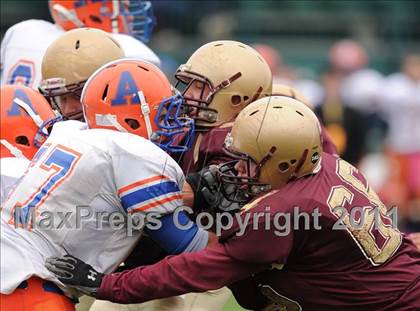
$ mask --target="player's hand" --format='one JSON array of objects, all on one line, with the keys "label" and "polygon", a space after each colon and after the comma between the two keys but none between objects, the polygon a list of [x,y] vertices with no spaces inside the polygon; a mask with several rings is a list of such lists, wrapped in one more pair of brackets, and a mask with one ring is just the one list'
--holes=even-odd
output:
[{"label": "player's hand", "polygon": [[97,271],[91,266],[71,255],[66,255],[62,257],[48,257],[45,263],[45,267],[50,271],[56,275],[59,280],[64,284],[72,287],[84,294],[91,296],[95,296],[101,284],[103,274]]},{"label": "player's hand", "polygon": [[415,245],[420,252],[420,232],[416,233],[412,233],[408,235],[408,237]]}]

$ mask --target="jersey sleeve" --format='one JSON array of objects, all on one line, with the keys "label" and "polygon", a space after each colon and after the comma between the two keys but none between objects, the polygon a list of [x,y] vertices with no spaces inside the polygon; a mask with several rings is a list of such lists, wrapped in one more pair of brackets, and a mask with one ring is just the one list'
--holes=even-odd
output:
[{"label": "jersey sleeve", "polygon": [[257,264],[285,264],[293,246],[295,240],[293,226],[294,222],[293,213],[290,208],[291,204],[286,200],[272,193],[269,193],[264,196],[244,206],[240,214],[235,215],[235,220],[231,230],[226,231],[222,236],[221,239],[229,256],[237,260]]},{"label": "jersey sleeve", "polygon": [[176,213],[165,215],[161,217],[162,226],[158,229],[151,229],[146,227],[145,232],[164,249],[170,254],[178,254],[184,252],[193,252],[198,251],[206,247],[208,243],[208,232],[199,227],[189,219],[184,210],[179,213]]},{"label": "jersey sleeve", "polygon": [[[286,235],[282,235],[284,234],[281,230],[277,231],[274,226],[276,222],[275,223],[273,217],[269,223],[259,223],[258,226],[262,226],[256,230],[253,229],[253,224],[248,225],[243,235],[238,231],[236,235],[230,238],[228,243],[225,244],[226,252],[233,258],[240,261],[249,262],[256,264],[266,264],[270,263],[285,264],[292,248],[293,244],[293,229]],[[268,226],[270,226],[272,230],[267,230]],[[285,223],[280,226],[284,227]]]},{"label": "jersey sleeve", "polygon": [[282,221],[275,213],[270,213],[270,217],[266,222],[265,217],[253,217],[264,210],[267,205],[276,203],[284,206],[283,215],[290,204],[277,199],[275,201],[271,199],[263,200],[247,207],[247,212],[241,214],[241,224],[248,218],[248,226],[234,226],[234,230],[223,241],[196,253],[186,253],[174,256],[170,256],[155,264],[138,268],[120,273],[106,275],[103,279],[97,298],[109,300],[120,303],[138,303],[154,299],[184,294],[190,292],[201,292],[220,288],[246,278],[254,274],[285,263],[293,244],[293,230],[288,233],[282,231],[281,227],[287,228],[286,221]]},{"label": "jersey sleeve", "polygon": [[224,245],[217,244],[195,253],[185,253],[173,256],[169,256],[155,264],[136,268],[119,273],[108,274],[104,276],[96,298],[121,303],[139,303],[150,300],[179,295],[191,292],[202,292],[217,289],[247,277],[253,274],[268,268],[267,266],[248,263],[236,260],[227,253]]},{"label": "jersey sleeve", "polygon": [[120,141],[113,153],[113,161],[115,178],[117,193],[120,199],[123,209],[128,213],[148,213],[152,212],[164,215],[171,213],[178,207],[183,206],[182,195],[182,186],[184,182],[184,177],[182,171],[173,159],[167,154],[149,141],[133,135],[128,134],[133,137],[122,137],[126,141]]}]

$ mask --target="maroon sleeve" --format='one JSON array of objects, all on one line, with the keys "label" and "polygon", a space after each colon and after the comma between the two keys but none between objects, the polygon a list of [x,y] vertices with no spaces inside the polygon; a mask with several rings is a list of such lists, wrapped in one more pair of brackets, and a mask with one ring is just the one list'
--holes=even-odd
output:
[{"label": "maroon sleeve", "polygon": [[219,244],[196,253],[187,253],[175,256],[168,256],[163,260],[151,266],[145,266],[123,272],[106,275],[103,279],[96,298],[121,303],[139,303],[150,300],[184,294],[190,292],[203,292],[208,290],[217,289],[264,269],[264,266],[256,264],[241,262],[229,256],[226,251],[226,247],[222,244]]},{"label": "maroon sleeve", "polygon": [[263,204],[241,215],[242,220],[248,218],[247,226],[242,235],[233,234],[222,243],[195,253],[188,253],[167,257],[163,260],[153,265],[140,267],[136,269],[108,275],[104,277],[98,293],[97,298],[120,303],[138,303],[150,300],[184,294],[190,292],[200,292],[217,289],[248,277],[253,274],[270,268],[272,263],[284,263],[291,250],[293,242],[293,233],[286,235],[281,235],[274,229],[282,223],[271,217],[269,224],[271,229],[267,229],[264,217],[252,217],[263,210]]},{"label": "maroon sleeve", "polygon": [[[245,213],[241,215],[242,221],[246,221],[246,219],[249,215],[249,223],[243,235],[231,237],[225,245],[226,252],[233,258],[242,261],[260,264],[266,264],[270,263],[285,264],[293,246],[294,236],[294,230],[283,230],[284,227],[290,229],[290,222],[286,225],[286,219],[282,217],[278,217],[282,213],[270,214],[271,218],[269,222],[265,222],[263,217],[256,215],[262,215],[263,210],[261,207],[265,204],[270,204],[271,199],[260,201],[261,205],[250,213]],[[258,219],[257,223],[253,223],[256,217]],[[289,221],[294,221],[291,217]]]}]

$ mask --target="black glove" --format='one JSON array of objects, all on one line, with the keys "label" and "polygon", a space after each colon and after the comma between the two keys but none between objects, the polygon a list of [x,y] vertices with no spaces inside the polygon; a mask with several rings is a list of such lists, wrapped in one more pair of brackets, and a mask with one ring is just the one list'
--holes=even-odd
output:
[{"label": "black glove", "polygon": [[211,165],[196,173],[190,174],[186,177],[186,180],[194,191],[194,206],[193,204],[194,215],[204,211],[213,214],[223,212],[233,212],[239,210],[242,206],[241,204],[227,200],[224,194],[229,189],[223,189],[226,191],[222,191],[223,186],[218,177],[218,167],[215,165]]},{"label": "black glove", "polygon": [[104,274],[97,271],[91,266],[71,255],[66,255],[62,257],[50,257],[46,259],[45,266],[48,270],[56,275],[59,281],[60,281],[64,284],[74,288],[84,294],[91,296],[96,296],[97,291],[99,288]]}]

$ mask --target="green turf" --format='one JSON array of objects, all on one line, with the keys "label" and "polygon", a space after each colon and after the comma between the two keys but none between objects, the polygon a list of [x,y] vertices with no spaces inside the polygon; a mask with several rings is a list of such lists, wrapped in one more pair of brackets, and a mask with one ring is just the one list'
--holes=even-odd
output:
[{"label": "green turf", "polygon": [[248,309],[245,309],[239,306],[239,304],[238,304],[233,296],[231,296],[228,301],[224,307],[223,311],[245,311]]}]

